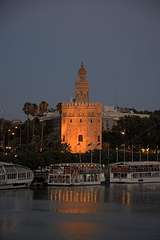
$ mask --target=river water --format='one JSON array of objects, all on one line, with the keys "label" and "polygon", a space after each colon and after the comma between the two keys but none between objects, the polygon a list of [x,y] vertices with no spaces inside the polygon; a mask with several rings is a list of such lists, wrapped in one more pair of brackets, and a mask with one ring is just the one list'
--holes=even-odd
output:
[{"label": "river water", "polygon": [[50,187],[42,189],[0,190],[0,240],[32,240],[30,239],[45,240],[51,239],[60,240],[99,240],[103,239],[114,240],[160,240],[160,184],[118,185],[115,184],[107,186],[75,187]]}]

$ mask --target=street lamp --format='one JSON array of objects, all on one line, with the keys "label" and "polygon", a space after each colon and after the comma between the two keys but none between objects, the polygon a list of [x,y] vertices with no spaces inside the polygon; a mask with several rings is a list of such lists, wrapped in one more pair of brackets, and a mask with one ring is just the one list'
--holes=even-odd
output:
[{"label": "street lamp", "polygon": [[109,157],[110,156],[110,152],[109,143],[107,145],[107,156]]},{"label": "street lamp", "polygon": [[[123,160],[125,163],[125,142],[123,146],[124,147],[123,156]],[[124,137],[125,133],[125,130],[121,131],[121,133]]]},{"label": "street lamp", "polygon": [[44,131],[44,123],[43,119],[40,120],[41,124],[41,141],[40,152],[44,151],[43,150],[43,145]]},{"label": "street lamp", "polygon": [[121,134],[124,135],[125,135],[125,130],[121,131]]},{"label": "street lamp", "polygon": [[21,148],[22,142],[22,135],[21,124],[19,127],[19,144]]},{"label": "street lamp", "polygon": [[118,145],[116,148],[116,162],[118,162]]},{"label": "street lamp", "polygon": [[124,146],[124,159],[123,159],[125,163],[125,157],[126,159],[125,154],[125,143]]},{"label": "street lamp", "polygon": [[134,153],[133,152],[134,148],[133,147],[133,143],[132,145],[132,149],[131,152],[132,150],[131,154],[132,152],[132,157],[131,158],[133,163]]},{"label": "street lamp", "polygon": [[141,146],[139,144],[139,161],[141,161],[141,156],[142,158],[141,153]]},{"label": "street lamp", "polygon": [[92,143],[89,143],[88,146],[91,146],[90,151],[90,156],[91,164],[93,160],[92,149]]},{"label": "street lamp", "polygon": [[[81,153],[79,151],[79,160],[81,164]],[[77,145],[80,146],[80,142],[79,141]]]},{"label": "street lamp", "polygon": [[158,156],[160,152],[159,148],[158,150],[158,146],[157,144],[156,151],[156,156],[157,162],[159,160],[159,156]]},{"label": "street lamp", "polygon": [[93,157],[92,148],[91,151],[91,164],[93,161]]},{"label": "street lamp", "polygon": [[[101,154],[102,156],[101,151],[101,146],[99,149],[99,163],[101,167],[101,159],[102,158]],[[98,145],[96,146],[100,146],[100,142],[96,144]]]},{"label": "street lamp", "polygon": [[147,162],[149,159],[149,148],[148,146],[146,150],[147,154]]}]

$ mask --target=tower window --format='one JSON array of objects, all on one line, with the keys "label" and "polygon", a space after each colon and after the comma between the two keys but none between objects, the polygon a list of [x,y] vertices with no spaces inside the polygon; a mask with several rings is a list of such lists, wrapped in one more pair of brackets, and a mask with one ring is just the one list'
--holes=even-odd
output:
[{"label": "tower window", "polygon": [[90,122],[92,123],[93,121],[91,118]]},{"label": "tower window", "polygon": [[78,138],[78,142],[83,142],[83,135],[79,135]]},{"label": "tower window", "polygon": [[98,139],[97,139],[99,143],[100,141],[100,136],[98,134]]},{"label": "tower window", "polygon": [[63,139],[62,139],[64,143],[65,139],[65,135],[63,135]]},{"label": "tower window", "polygon": [[82,119],[80,119],[80,122],[82,122]]},{"label": "tower window", "polygon": [[70,123],[72,123],[72,119],[70,119]]}]

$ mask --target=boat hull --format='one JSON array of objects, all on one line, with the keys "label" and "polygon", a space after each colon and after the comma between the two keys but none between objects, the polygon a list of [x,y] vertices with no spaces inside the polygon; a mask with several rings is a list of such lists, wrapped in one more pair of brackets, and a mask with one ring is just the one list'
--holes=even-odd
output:
[{"label": "boat hull", "polygon": [[130,184],[139,183],[160,183],[160,178],[141,178],[137,179],[110,179],[110,183],[126,183]]},{"label": "boat hull", "polygon": [[101,185],[106,183],[104,182],[84,182],[86,183],[83,182],[81,183],[48,183],[48,186],[88,186]]},{"label": "boat hull", "polygon": [[0,185],[0,190],[14,189],[25,188],[26,188],[30,187],[31,183],[29,184],[10,184]]}]

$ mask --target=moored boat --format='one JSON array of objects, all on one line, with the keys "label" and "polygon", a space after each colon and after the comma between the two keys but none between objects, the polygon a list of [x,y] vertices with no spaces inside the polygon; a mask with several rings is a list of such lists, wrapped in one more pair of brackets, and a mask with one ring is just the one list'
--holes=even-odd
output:
[{"label": "moored boat", "polygon": [[160,182],[160,161],[135,161],[131,162],[120,162],[112,164],[110,164],[110,183],[156,183]]},{"label": "moored boat", "polygon": [[1,162],[0,163],[0,189],[7,189],[16,188],[29,187],[34,177],[33,173],[29,168],[19,165],[11,163]]},{"label": "moored boat", "polygon": [[48,170],[48,179],[47,181],[48,185],[59,185],[64,186],[77,185],[75,186],[82,185],[99,185],[105,182],[105,178],[103,169],[102,168],[101,164],[85,163],[64,163],[62,164],[55,164],[50,166]]}]

